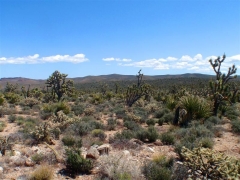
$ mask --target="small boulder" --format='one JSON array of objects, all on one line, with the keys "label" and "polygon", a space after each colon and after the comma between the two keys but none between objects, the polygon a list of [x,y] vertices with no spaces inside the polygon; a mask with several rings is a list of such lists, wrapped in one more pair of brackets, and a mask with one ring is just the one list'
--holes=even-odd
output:
[{"label": "small boulder", "polygon": [[91,148],[87,151],[86,158],[97,159],[99,158],[99,150],[98,152],[97,148],[93,147],[89,147]]},{"label": "small boulder", "polygon": [[108,144],[104,144],[98,147],[97,148],[98,152],[99,150],[100,155],[107,154],[109,154],[110,149],[110,145]]},{"label": "small boulder", "polygon": [[31,158],[27,158],[25,162],[25,166],[31,167],[35,165],[35,164],[32,160]]}]

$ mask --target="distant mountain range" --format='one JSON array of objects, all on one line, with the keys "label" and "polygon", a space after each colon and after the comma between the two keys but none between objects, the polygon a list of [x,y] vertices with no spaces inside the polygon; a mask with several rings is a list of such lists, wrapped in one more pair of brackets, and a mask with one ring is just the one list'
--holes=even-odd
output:
[{"label": "distant mountain range", "polygon": [[[125,75],[115,74],[111,74],[109,75],[89,76],[82,77],[70,78],[68,79],[72,79],[74,82],[75,83],[87,83],[98,82],[117,81],[129,81],[136,80],[136,76],[134,75]],[[19,77],[15,77],[11,78],[1,78],[0,81],[0,86],[4,87],[6,84],[8,82],[12,84],[16,84],[16,83],[20,85],[25,85],[25,86],[30,84],[33,85],[42,85],[46,82],[46,78],[45,80],[41,79],[34,79]],[[143,79],[146,80],[166,79],[179,78],[212,78],[215,76],[211,75],[202,74],[194,73],[185,73],[187,74],[173,75],[155,75],[151,76],[147,75],[144,75]]]}]

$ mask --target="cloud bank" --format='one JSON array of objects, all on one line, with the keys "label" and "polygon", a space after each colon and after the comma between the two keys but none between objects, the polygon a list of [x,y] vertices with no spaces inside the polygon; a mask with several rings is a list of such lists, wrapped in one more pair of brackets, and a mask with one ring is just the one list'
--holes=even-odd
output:
[{"label": "cloud bank", "polygon": [[105,61],[109,61],[107,62],[112,61],[125,62],[129,62],[133,60],[125,58],[122,59],[118,58],[111,57],[109,58],[104,58],[101,60]]},{"label": "cloud bank", "polygon": [[[122,66],[128,66],[144,68],[151,68],[155,70],[173,70],[182,69],[197,72],[204,73],[213,71],[212,70],[212,68],[209,62],[210,59],[216,60],[217,56],[209,56],[205,58],[200,54],[198,54],[192,57],[188,55],[183,55],[183,56],[179,58],[173,57],[162,58],[156,59],[156,58],[144,60],[142,61],[136,61],[129,63],[120,63],[117,65]],[[221,70],[225,71],[229,70],[227,69],[234,64],[239,68],[240,68],[240,53],[239,55],[229,56],[231,57],[226,57],[226,58],[221,67]]]},{"label": "cloud bank", "polygon": [[29,64],[46,63],[64,62],[75,63],[81,63],[89,60],[83,55],[85,54],[77,54],[72,56],[68,55],[58,55],[42,57],[41,58],[39,54],[34,54],[33,56],[17,57],[10,57],[8,58],[4,57],[0,57],[0,64]]}]

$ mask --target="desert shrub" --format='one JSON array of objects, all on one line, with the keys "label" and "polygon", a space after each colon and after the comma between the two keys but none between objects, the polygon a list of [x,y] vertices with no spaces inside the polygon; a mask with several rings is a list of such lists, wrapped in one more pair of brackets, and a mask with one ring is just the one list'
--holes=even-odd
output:
[{"label": "desert shrub", "polygon": [[107,120],[107,129],[110,130],[115,130],[117,122],[116,119],[110,118]]},{"label": "desert shrub", "polygon": [[69,104],[63,101],[61,102],[60,102],[53,104],[54,112],[56,116],[57,112],[61,111],[65,114],[69,114],[71,110]]},{"label": "desert shrub", "polygon": [[70,146],[71,147],[72,145],[73,147],[76,142],[75,137],[70,135],[67,135],[63,137],[62,140],[62,141],[65,146]]},{"label": "desert shrub", "polygon": [[70,112],[70,106],[65,102],[57,102],[59,103],[45,104],[44,104],[41,111],[40,112],[40,117],[45,120],[49,118],[53,114],[57,115],[57,112],[61,111],[65,114],[69,114]]},{"label": "desert shrub", "polygon": [[101,140],[104,140],[106,137],[106,135],[102,129],[96,129],[92,130],[92,135],[93,137],[97,137]]},{"label": "desert shrub", "polygon": [[30,179],[31,180],[53,180],[54,176],[53,177],[54,173],[54,172],[51,166],[47,165],[41,165],[31,174]]},{"label": "desert shrub", "polygon": [[175,143],[175,139],[173,134],[168,132],[164,132],[166,133],[162,133],[160,137],[161,140],[163,144],[168,145],[173,145]]},{"label": "desert shrub", "polygon": [[30,107],[32,109],[33,106],[39,104],[40,102],[36,99],[31,97],[27,97],[29,98],[24,99],[22,103],[22,105]]},{"label": "desert shrub", "polygon": [[124,155],[124,153],[113,154],[106,156],[107,155],[101,156],[100,155],[99,166],[99,170],[100,168],[99,174],[101,179],[108,178],[106,179],[119,180],[128,180],[135,179],[139,180],[143,179],[142,176],[140,165],[139,161],[133,161],[135,160],[131,157],[133,156],[128,156]]},{"label": "desert shrub", "polygon": [[166,100],[166,107],[171,110],[172,110],[176,107],[177,103],[177,102],[172,96],[168,96]]},{"label": "desert shrub", "polygon": [[126,110],[122,107],[117,106],[117,107],[114,108],[113,111],[116,115],[118,119],[119,117],[119,119],[125,117],[126,116],[125,111]]},{"label": "desert shrub", "polygon": [[36,153],[31,156],[31,160],[37,164],[41,164],[39,163],[44,160],[44,155],[41,153]]},{"label": "desert shrub", "polygon": [[158,122],[159,126],[162,126],[165,121],[164,118],[159,118]]},{"label": "desert shrub", "polygon": [[0,132],[2,132],[6,126],[6,123],[2,121],[0,121]]},{"label": "desert shrub", "polygon": [[199,142],[199,146],[203,147],[204,148],[208,148],[212,149],[214,144],[214,143],[213,139],[208,137],[206,137],[202,138]]},{"label": "desert shrub", "polygon": [[229,106],[227,109],[225,114],[228,119],[232,120],[236,120],[240,114],[236,106],[237,105],[231,105],[233,106]]},{"label": "desert shrub", "polygon": [[215,116],[211,116],[205,120],[204,123],[205,125],[205,123],[210,122],[214,124],[215,125],[220,124],[222,121],[219,117]]},{"label": "desert shrub", "polygon": [[9,115],[8,117],[8,121],[11,123],[15,122],[17,118],[16,115]]},{"label": "desert shrub", "polygon": [[87,116],[92,116],[94,114],[95,110],[93,107],[88,107],[84,109],[84,114]]},{"label": "desert shrub", "polygon": [[166,108],[158,110],[157,110],[154,115],[155,118],[161,118],[165,115],[164,114],[170,113],[170,110]]},{"label": "desert shrub", "polygon": [[146,109],[148,113],[153,113],[157,111],[159,107],[158,106],[158,105],[154,103],[149,103],[151,104],[147,104],[145,108]]},{"label": "desert shrub", "polygon": [[181,128],[175,131],[174,135],[177,140],[179,140],[175,145],[175,149],[177,153],[180,153],[183,146],[184,146],[191,150],[196,147],[202,146],[201,145],[199,142],[204,138],[212,138],[214,134],[213,133],[212,131],[208,129],[203,125],[198,122],[194,121],[192,122],[191,122],[188,128]]},{"label": "desert shrub", "polygon": [[152,126],[150,126],[149,128],[148,126],[147,133],[147,138],[149,142],[155,142],[159,136],[159,135],[156,129]]},{"label": "desert shrub", "polygon": [[8,102],[8,103],[13,104],[15,104],[21,101],[19,100],[21,99],[19,95],[14,93],[9,92],[4,94],[5,98]]},{"label": "desert shrub", "polygon": [[159,136],[159,135],[156,129],[152,126],[149,126],[147,130],[143,129],[139,129],[136,133],[136,138],[142,141],[144,141],[148,140],[148,142],[155,142]]},{"label": "desert shrub", "polygon": [[5,100],[4,99],[0,94],[0,106],[4,105]]},{"label": "desert shrub", "polygon": [[[67,132],[71,132],[74,135],[79,135],[81,136],[86,135],[92,131],[92,130],[97,129],[104,129],[104,125],[101,123],[94,120],[93,119],[94,118],[89,117],[83,117],[85,118],[81,118],[83,119],[81,120],[76,121],[69,126],[65,131]],[[92,118],[90,119],[88,118]]]},{"label": "desert shrub", "polygon": [[115,137],[110,137],[109,141],[110,143],[114,143],[115,141],[122,140],[127,140],[131,139],[135,137],[135,133],[130,130],[123,130],[122,132],[118,132],[113,136]]},{"label": "desert shrub", "polygon": [[231,123],[232,127],[232,131],[236,133],[240,133],[240,120],[238,119],[236,120],[232,120]]},{"label": "desert shrub", "polygon": [[61,132],[60,128],[56,127],[57,128],[53,128],[51,131],[52,135],[53,133],[54,138],[58,140],[60,136]]},{"label": "desert shrub", "polygon": [[75,173],[84,173],[89,174],[91,170],[93,167],[93,163],[92,161],[88,159],[83,159],[85,158],[81,155],[81,151],[79,150],[67,149],[66,152],[67,157],[66,164],[67,169],[68,169],[74,172]]},{"label": "desert shrub", "polygon": [[17,124],[21,126],[23,128],[19,131],[23,131],[21,132],[28,134],[37,126],[38,123],[39,125],[39,119],[29,117],[25,118],[21,117],[18,117],[17,120]]},{"label": "desert shrub", "polygon": [[75,105],[74,104],[71,108],[71,109],[74,113],[76,116],[83,114],[84,110],[84,106],[79,104]]},{"label": "desert shrub", "polygon": [[126,139],[115,139],[112,143],[111,141],[111,146],[116,149],[121,150],[131,149],[136,150],[140,150],[142,149],[141,145],[136,143],[136,142]]},{"label": "desert shrub", "polygon": [[170,113],[164,114],[165,115],[161,118],[163,118],[165,123],[171,123],[172,122],[174,118],[174,115],[171,111]]},{"label": "desert shrub", "polygon": [[139,124],[133,121],[126,121],[125,120],[124,125],[127,129],[135,131],[136,130],[140,129],[141,127]]},{"label": "desert shrub", "polygon": [[171,158],[168,159],[164,156],[159,156],[158,158],[152,161],[145,163],[145,164],[142,169],[144,176],[145,174],[146,179],[153,180],[170,180],[171,178],[172,173],[173,159]]},{"label": "desert shrub", "polygon": [[156,122],[155,119],[148,119],[146,122],[147,125],[150,126],[154,126]]}]

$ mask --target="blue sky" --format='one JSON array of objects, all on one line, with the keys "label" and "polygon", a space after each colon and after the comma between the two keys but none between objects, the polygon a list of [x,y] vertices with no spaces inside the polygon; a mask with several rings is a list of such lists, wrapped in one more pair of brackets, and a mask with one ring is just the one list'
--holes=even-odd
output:
[{"label": "blue sky", "polygon": [[0,0],[0,77],[23,77],[45,79],[56,70],[67,74],[71,77],[81,77],[89,75],[122,74],[137,74],[138,70],[142,69],[143,73],[147,75],[194,73],[212,74],[213,72],[207,60],[226,53],[227,58],[222,71],[234,63],[240,71],[240,0],[170,0],[166,1],[140,0],[77,0]]}]

